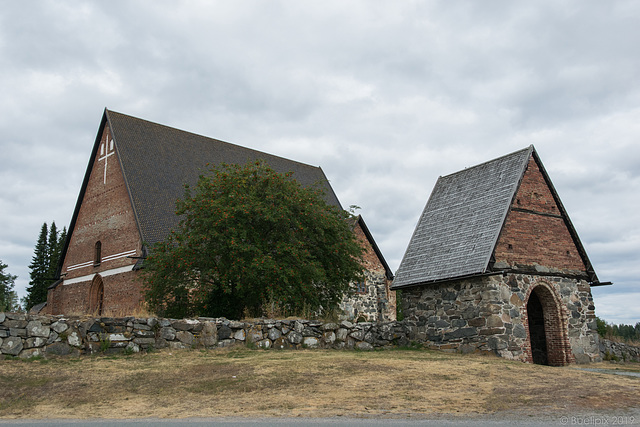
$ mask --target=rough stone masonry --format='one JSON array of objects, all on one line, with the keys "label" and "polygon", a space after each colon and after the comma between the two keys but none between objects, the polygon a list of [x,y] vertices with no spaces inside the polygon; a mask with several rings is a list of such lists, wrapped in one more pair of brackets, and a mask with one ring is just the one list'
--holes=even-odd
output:
[{"label": "rough stone masonry", "polygon": [[[417,334],[414,322],[396,321],[382,323],[342,321],[338,323],[304,320],[290,320],[260,319],[249,321],[235,321],[222,318],[169,319],[153,317],[147,318],[101,318],[30,315],[22,313],[0,313],[0,354],[22,358],[72,355],[76,356],[100,353],[134,353],[156,349],[216,348],[249,343],[263,349],[291,349],[314,348],[371,350],[411,344],[410,337],[421,338],[421,343],[428,347],[448,351],[464,352],[471,351],[505,356],[501,350],[509,349],[509,341],[501,341],[499,334],[491,344],[447,346],[442,344],[436,337]],[[459,337],[447,337],[451,340],[474,342],[473,336],[481,337],[489,329],[510,330],[516,337],[522,334],[519,324],[508,326],[502,319],[502,327],[497,320],[498,314],[491,314],[484,321],[471,311],[465,327],[457,329]],[[600,349],[616,355],[622,360],[640,361],[640,348],[600,339]],[[438,319],[433,321],[444,331],[445,324],[460,323],[462,319]],[[577,358],[577,362],[588,362],[583,358]]]},{"label": "rough stone masonry", "polygon": [[279,349],[324,348],[371,350],[375,348],[408,344],[405,326],[400,322],[376,323],[367,322],[355,323],[344,321],[337,323],[325,323],[318,321],[261,319],[249,322],[234,321],[222,318],[173,319],[153,318],[74,318],[59,316],[45,316],[20,313],[0,313],[0,353],[23,358],[52,355],[77,355],[98,353],[127,352],[134,353],[148,349],[175,348],[213,348],[229,346],[238,343],[251,343],[257,347]]}]

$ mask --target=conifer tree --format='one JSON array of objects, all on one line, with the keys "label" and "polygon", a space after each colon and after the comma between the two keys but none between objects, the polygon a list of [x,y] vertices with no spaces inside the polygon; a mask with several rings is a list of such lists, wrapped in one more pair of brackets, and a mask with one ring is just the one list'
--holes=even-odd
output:
[{"label": "conifer tree", "polygon": [[48,272],[47,276],[48,282],[47,288],[55,280],[62,250],[66,237],[66,227],[60,232],[58,232],[55,222],[53,221],[49,232],[48,243]]},{"label": "conifer tree", "polygon": [[19,309],[18,302],[18,298],[16,293],[13,289],[17,276],[9,274],[10,273],[4,271],[8,266],[0,260],[0,312],[9,311],[14,311]]},{"label": "conifer tree", "polygon": [[[30,281],[27,290],[27,295],[24,300],[24,307],[27,312],[30,309],[35,305],[45,301],[47,297],[47,288],[51,281],[50,270],[50,258],[51,254],[49,242],[50,235],[46,221],[42,226],[35,248],[31,264],[29,265],[30,271]],[[54,245],[57,241],[57,236],[54,236]],[[55,224],[52,224],[52,228],[55,232]]]}]

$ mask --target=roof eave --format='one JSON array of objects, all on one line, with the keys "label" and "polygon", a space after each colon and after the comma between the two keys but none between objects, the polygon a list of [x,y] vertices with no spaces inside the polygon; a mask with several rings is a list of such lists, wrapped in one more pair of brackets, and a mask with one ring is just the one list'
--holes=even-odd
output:
[{"label": "roof eave", "polygon": [[389,280],[393,280],[394,276],[383,255],[361,215],[358,214],[357,221],[370,244],[384,268],[386,276]]},{"label": "roof eave", "polygon": [[415,283],[405,284],[397,286],[392,284],[390,288],[392,290],[397,290],[415,287],[441,284],[443,283],[456,281],[476,278],[503,274],[502,271],[485,271],[453,277],[439,279],[435,279],[430,281],[424,281]]},{"label": "roof eave", "polygon": [[[105,109],[105,114],[107,122],[111,131],[111,137],[114,142],[114,146],[116,154],[125,185],[126,189],[134,216],[140,240],[143,245],[145,241],[139,219],[139,213],[133,198],[132,193],[127,175],[124,164],[123,165],[122,157],[119,151],[117,137],[111,122],[109,115],[109,110]],[[138,265],[136,262],[136,266]]]}]

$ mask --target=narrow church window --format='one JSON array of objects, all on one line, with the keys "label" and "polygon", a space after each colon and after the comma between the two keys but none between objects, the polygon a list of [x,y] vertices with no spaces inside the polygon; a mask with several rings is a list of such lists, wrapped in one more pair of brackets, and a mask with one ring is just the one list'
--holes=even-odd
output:
[{"label": "narrow church window", "polygon": [[513,250],[513,245],[512,244],[508,244],[508,250]]},{"label": "narrow church window", "polygon": [[96,266],[100,265],[101,261],[101,242],[99,241],[97,241],[95,245],[95,251],[94,262],[94,266]]},{"label": "narrow church window", "polygon": [[357,293],[361,294],[365,294],[366,292],[366,286],[364,282],[359,282],[356,284],[357,292]]}]

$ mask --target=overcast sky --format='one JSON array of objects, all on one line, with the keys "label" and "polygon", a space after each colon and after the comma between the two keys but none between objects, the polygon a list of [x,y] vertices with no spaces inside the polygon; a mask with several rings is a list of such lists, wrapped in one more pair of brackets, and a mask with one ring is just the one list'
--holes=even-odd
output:
[{"label": "overcast sky", "polygon": [[42,223],[54,221],[60,228],[69,224],[104,108],[322,167],[344,207],[357,204],[390,266],[395,272],[437,178],[534,144],[563,202],[601,281],[612,281],[615,285],[593,289],[597,315],[612,323],[640,322],[640,53],[640,2],[634,1],[366,1],[147,1],[69,2],[57,0],[3,2],[0,15],[0,258],[17,277],[16,288],[22,298],[29,280],[28,268]]}]

